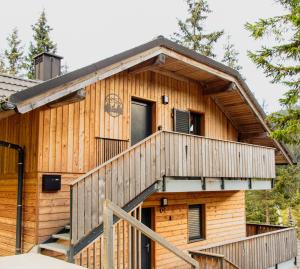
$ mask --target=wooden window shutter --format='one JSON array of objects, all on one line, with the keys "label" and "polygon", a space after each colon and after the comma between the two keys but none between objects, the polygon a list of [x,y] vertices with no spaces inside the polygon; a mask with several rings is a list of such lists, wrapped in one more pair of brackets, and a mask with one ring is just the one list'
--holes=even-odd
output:
[{"label": "wooden window shutter", "polygon": [[202,239],[204,238],[203,223],[204,225],[203,212],[203,205],[191,205],[189,206],[188,215],[188,231],[189,241],[192,241]]},{"label": "wooden window shutter", "polygon": [[182,110],[176,109],[174,108],[173,114],[174,122],[174,131],[177,132],[186,133],[190,133],[190,113],[191,112]]}]

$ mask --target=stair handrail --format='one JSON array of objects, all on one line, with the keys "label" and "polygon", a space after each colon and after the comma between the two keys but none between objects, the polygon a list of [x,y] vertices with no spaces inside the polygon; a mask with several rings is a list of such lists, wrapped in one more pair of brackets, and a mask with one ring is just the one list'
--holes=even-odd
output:
[{"label": "stair handrail", "polygon": [[113,268],[114,262],[114,251],[113,246],[114,242],[113,235],[113,215],[128,222],[131,226],[138,230],[152,240],[156,242],[168,250],[175,255],[191,265],[196,269],[200,269],[199,263],[189,255],[179,249],[174,245],[169,242],[163,237],[157,233],[156,233],[148,227],[128,214],[128,213],[116,205],[112,202],[109,199],[104,200],[103,216],[104,232],[103,236],[104,240],[104,269],[108,269]]},{"label": "stair handrail", "polygon": [[108,164],[119,158],[120,156],[124,155],[132,150],[136,148],[147,141],[165,131],[161,130],[160,130],[154,133],[137,143],[132,146],[131,146],[119,154],[115,156],[107,161],[97,166],[91,170],[79,177],[75,180],[69,183],[69,184],[71,187],[73,186],[85,178],[104,167]]}]

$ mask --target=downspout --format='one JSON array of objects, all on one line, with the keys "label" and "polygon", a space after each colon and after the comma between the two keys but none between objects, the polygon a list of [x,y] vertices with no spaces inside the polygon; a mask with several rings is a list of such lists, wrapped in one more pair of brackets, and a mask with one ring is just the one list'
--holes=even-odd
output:
[{"label": "downspout", "polygon": [[22,253],[22,222],[23,200],[23,190],[24,168],[24,149],[19,145],[3,141],[0,141],[0,146],[10,148],[16,150],[18,153],[18,178],[17,199],[17,207],[16,228],[16,245],[15,252],[17,255]]}]

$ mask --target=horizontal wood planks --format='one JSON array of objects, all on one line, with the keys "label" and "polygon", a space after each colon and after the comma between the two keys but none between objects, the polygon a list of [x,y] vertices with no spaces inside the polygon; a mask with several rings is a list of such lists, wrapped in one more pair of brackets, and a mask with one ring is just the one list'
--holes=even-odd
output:
[{"label": "horizontal wood planks", "polygon": [[[23,115],[16,115],[0,120],[0,140],[20,145],[25,148],[24,187],[23,226],[22,251],[27,252],[35,245],[37,236],[36,222],[37,214],[37,174],[38,134],[38,111],[33,111]],[[0,147],[0,256],[12,255],[15,254],[16,226],[17,196],[17,169],[18,155],[16,150]]]},{"label": "horizontal wood planks", "polygon": [[[179,193],[157,193],[150,196],[143,204],[144,207],[152,207],[155,221],[153,229],[171,243],[183,250],[187,250],[215,243],[241,238],[246,235],[245,208],[245,199],[243,191],[235,192],[230,191],[226,192],[209,192]],[[188,240],[188,223],[187,225],[188,207],[191,204],[205,204],[205,240],[201,240],[197,242],[189,243]],[[157,268],[180,268],[191,268],[171,253],[155,243],[155,262],[154,267]],[[161,212],[160,202],[161,198],[168,198],[168,206]]]}]

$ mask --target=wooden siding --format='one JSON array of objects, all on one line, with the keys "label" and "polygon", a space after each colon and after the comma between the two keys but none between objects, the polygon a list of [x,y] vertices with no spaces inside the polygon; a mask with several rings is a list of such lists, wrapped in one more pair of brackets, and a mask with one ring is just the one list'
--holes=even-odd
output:
[{"label": "wooden siding", "polygon": [[[167,239],[170,243],[174,244],[182,250],[186,250],[214,243],[241,238],[246,235],[245,210],[245,197],[243,191],[233,192],[229,192],[182,193],[178,194],[158,193],[153,195],[146,200],[143,205],[145,207],[154,207],[153,217],[155,221],[153,230]],[[198,242],[188,243],[188,237],[187,220],[188,208],[190,204],[205,204],[205,240],[199,240]],[[155,252],[154,268],[173,268],[176,264],[176,268],[190,268],[190,267],[168,251],[156,244],[155,243],[154,254]],[[168,198],[168,205],[164,211],[160,211],[160,198]]]},{"label": "wooden siding", "polygon": [[[27,251],[34,246],[36,242],[37,194],[37,175],[36,170],[37,166],[38,138],[38,115],[35,111],[24,115],[15,115],[5,119],[0,120],[0,140],[6,141],[12,143],[18,144],[24,147],[26,152],[25,157],[24,189],[23,226],[23,251]],[[0,256],[15,254],[16,224],[17,194],[17,167],[18,155],[16,150],[0,147]]]},{"label": "wooden siding", "polygon": [[[129,75],[126,71],[119,74],[86,87],[86,99],[80,102],[55,108],[41,110],[40,114],[39,161],[38,170],[44,172],[77,173],[86,172],[96,166],[96,142],[95,137],[101,137],[128,140],[130,139],[130,112],[131,108],[130,101],[132,97],[141,98],[154,102],[156,115],[154,130],[159,126],[166,130],[173,130],[172,108],[177,108],[205,113],[205,135],[213,138],[233,140],[237,141],[237,133],[227,118],[218,108],[211,98],[202,95],[202,91],[198,84],[179,81],[162,75],[149,72],[136,75]],[[116,117],[111,117],[104,109],[105,97],[109,94],[117,94],[123,104],[123,115]],[[161,95],[169,95],[169,105],[161,105]]]},{"label": "wooden siding", "polygon": [[[183,82],[161,75],[148,72],[136,75],[131,75],[126,71],[86,87],[86,99],[80,102],[55,108],[49,108],[45,107],[39,110],[39,139],[38,158],[39,186],[41,182],[41,173],[61,173],[64,183],[66,178],[77,178],[97,165],[97,142],[95,137],[101,137],[126,140],[130,140],[130,114],[131,108],[130,99],[134,97],[150,100],[155,103],[155,116],[153,130],[160,126],[168,130],[173,130],[172,108],[176,108],[196,111],[205,113],[205,135],[212,137],[237,141],[237,132],[211,98],[203,96],[199,85],[192,82]],[[58,230],[57,223],[62,224],[66,222],[67,210],[51,206],[59,201],[66,204],[62,205],[67,208],[67,191],[64,186],[62,192],[44,195],[39,187],[40,210],[38,218],[42,223],[38,226],[48,226],[43,231],[39,231],[39,242],[51,234],[54,230]],[[105,97],[109,94],[118,94],[123,104],[123,115],[116,117],[112,117],[104,111]],[[160,97],[164,94],[168,95],[170,101],[168,105],[162,105]],[[48,203],[48,209],[43,205]],[[52,211],[51,215],[45,213]],[[53,227],[49,226],[53,223]]]}]

